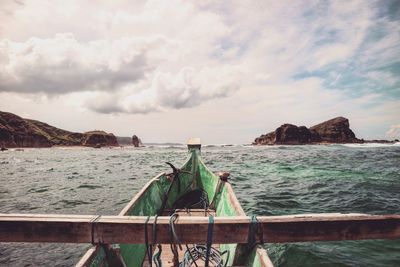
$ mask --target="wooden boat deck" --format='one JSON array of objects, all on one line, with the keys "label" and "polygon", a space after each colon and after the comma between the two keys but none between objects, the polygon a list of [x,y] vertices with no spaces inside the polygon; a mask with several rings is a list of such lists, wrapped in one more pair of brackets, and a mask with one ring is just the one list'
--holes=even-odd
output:
[{"label": "wooden boat deck", "polygon": [[[215,216],[215,210],[209,210],[205,211],[204,209],[190,209],[188,210],[180,210],[176,211],[177,214],[182,216],[203,217],[208,217],[211,215]],[[173,254],[172,252],[169,244],[163,244],[162,247],[161,261],[163,267],[173,267]],[[183,260],[182,259],[186,250],[186,248],[184,244],[182,244],[182,250],[178,250],[179,260]],[[196,262],[199,267],[201,267],[205,266],[204,262],[200,260],[196,261]],[[146,256],[145,259],[142,265],[142,266],[147,267],[148,265],[148,259]],[[169,216],[170,214],[170,210],[166,210],[163,212],[163,216]],[[213,248],[219,249],[219,244],[213,244]],[[192,244],[188,244],[190,248]]]}]

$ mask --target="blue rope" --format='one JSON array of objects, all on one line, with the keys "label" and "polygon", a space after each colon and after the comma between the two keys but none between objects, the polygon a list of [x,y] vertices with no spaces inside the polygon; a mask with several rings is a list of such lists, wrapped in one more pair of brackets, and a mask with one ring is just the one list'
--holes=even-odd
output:
[{"label": "blue rope", "polygon": [[205,267],[208,267],[209,265],[209,259],[212,242],[213,233],[214,219],[214,218],[211,214],[209,217],[208,231],[207,236],[206,253],[205,263]]}]

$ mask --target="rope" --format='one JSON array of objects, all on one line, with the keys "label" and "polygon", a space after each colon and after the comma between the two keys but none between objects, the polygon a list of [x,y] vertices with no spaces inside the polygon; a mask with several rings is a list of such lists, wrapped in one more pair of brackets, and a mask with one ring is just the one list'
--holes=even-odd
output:
[{"label": "rope", "polygon": [[[153,260],[156,266],[157,267],[162,267],[162,263],[160,257],[162,252],[162,248],[160,244],[158,246],[158,252],[155,254],[154,255],[152,260]],[[155,246],[157,239],[157,223],[158,215],[156,215],[154,219],[152,231],[152,244]],[[152,250],[152,245],[151,248]]]},{"label": "rope", "polygon": [[174,256],[173,260],[174,262],[174,266],[178,266],[179,264],[179,257],[177,247],[176,243],[177,244],[178,244],[180,250],[182,250],[181,243],[175,231],[174,224],[178,217],[178,215],[179,214],[175,213],[171,215],[169,222],[169,231],[171,242],[171,246],[170,244],[171,250]]},{"label": "rope", "polygon": [[[209,202],[207,193],[204,189],[199,188],[187,192],[179,197],[172,205],[171,211],[170,214],[171,215],[177,211],[185,209],[187,213],[188,212],[190,208],[197,207],[199,209],[200,205],[206,210],[207,210],[209,206]],[[191,186],[189,185],[188,189]]]},{"label": "rope", "polygon": [[[182,251],[181,243],[176,233],[174,224],[178,217],[177,212],[171,215],[169,222],[169,231],[171,242],[171,249],[174,256],[174,266],[185,267],[189,267],[193,264],[198,267],[196,261],[201,258],[205,263],[205,267],[209,267],[210,263],[214,266],[219,267],[226,267],[229,260],[230,255],[228,250],[221,252],[213,247],[212,246],[213,235],[214,217],[210,214],[209,219],[207,238],[207,245],[195,245],[191,248],[185,243],[186,249],[182,262],[179,263],[177,245],[177,243]],[[162,267],[155,260],[157,253],[153,258],[156,263],[156,267]],[[225,262],[223,261],[222,256],[228,254]]]},{"label": "rope", "polygon": [[[185,257],[188,253],[192,261],[195,265],[197,267],[198,267],[197,262],[196,264],[196,260],[192,254],[188,245],[186,243],[186,246]],[[180,267],[181,265],[183,263],[180,263]]]},{"label": "rope", "polygon": [[154,254],[153,258],[154,264],[155,262],[156,267],[162,267],[162,263],[160,258],[162,251],[162,247],[159,243],[158,246],[158,252]]},{"label": "rope", "polygon": [[260,224],[256,218],[257,222],[258,233],[261,246],[262,245],[264,245],[265,241],[264,243],[263,232],[263,228]]},{"label": "rope", "polygon": [[[195,245],[186,251],[184,255],[183,259],[179,266],[180,267],[190,267],[194,263],[197,267],[196,261],[200,259],[205,260],[207,252],[207,248],[206,245],[199,245],[195,244]],[[227,264],[229,260],[229,255],[230,257],[229,251],[227,250],[223,252],[222,253],[213,247],[211,247],[210,250],[209,257],[209,261],[211,265],[218,267],[226,267]],[[221,257],[226,254],[227,254],[227,257],[225,262]]]},{"label": "rope", "polygon": [[157,214],[154,218],[154,220],[152,228],[152,245],[155,245],[157,240],[157,222],[158,216]]},{"label": "rope", "polygon": [[209,260],[211,248],[212,243],[213,231],[214,222],[214,218],[211,214],[209,217],[208,231],[207,236],[206,252],[205,263],[205,267],[208,267],[209,265]]},{"label": "rope", "polygon": [[146,253],[148,257],[148,263],[150,267],[152,266],[152,247],[153,246],[149,245],[148,238],[148,229],[147,225],[150,218],[150,216],[148,216],[145,222],[144,227],[144,233],[146,249]]},{"label": "rope", "polygon": [[247,242],[246,249],[248,254],[257,244],[257,240],[256,236],[257,234],[260,241],[260,244],[264,244],[263,235],[263,230],[258,221],[255,215],[254,214],[251,218],[251,222],[249,226],[249,229]]}]

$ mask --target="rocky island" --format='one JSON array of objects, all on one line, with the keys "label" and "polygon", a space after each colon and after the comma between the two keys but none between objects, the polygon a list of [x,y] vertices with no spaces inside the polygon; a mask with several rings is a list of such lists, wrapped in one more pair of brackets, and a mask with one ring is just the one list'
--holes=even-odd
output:
[{"label": "rocky island", "polygon": [[141,140],[138,136],[134,135],[132,137],[132,145],[134,145],[134,147],[142,147],[143,145]]},{"label": "rocky island", "polygon": [[350,128],[349,121],[347,118],[341,117],[336,117],[336,118],[329,120],[308,128],[304,126],[298,126],[290,124],[284,124],[277,128],[275,131],[262,135],[254,140],[253,145],[295,145],[310,144],[333,143],[363,143],[365,140],[358,139]]},{"label": "rocky island", "polygon": [[111,133],[107,133],[103,131],[92,131],[83,133],[79,133],[66,131],[36,120],[25,119],[14,114],[0,111],[0,147],[10,148],[19,147],[40,147],[63,146],[87,146],[91,147],[112,146],[119,146],[118,142],[115,136]]}]

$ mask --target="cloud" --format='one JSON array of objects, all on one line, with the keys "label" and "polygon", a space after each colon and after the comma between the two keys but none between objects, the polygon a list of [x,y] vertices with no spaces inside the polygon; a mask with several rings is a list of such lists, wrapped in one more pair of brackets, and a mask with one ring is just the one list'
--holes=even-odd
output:
[{"label": "cloud", "polygon": [[400,124],[396,124],[398,125],[391,125],[390,129],[386,132],[386,136],[391,139],[400,139]]},{"label": "cloud", "polygon": [[397,76],[393,75],[393,73],[385,71],[371,71],[366,74],[366,75],[370,80],[382,85],[382,86],[386,86],[390,87],[396,85],[400,80],[400,78]]},{"label": "cloud", "polygon": [[13,42],[6,39],[0,42],[0,92],[30,93],[63,94],[76,91],[91,91],[116,90],[122,86],[143,79],[144,75],[154,67],[149,64],[147,54],[149,47],[157,40],[147,39],[127,38],[109,42],[100,40],[86,43],[78,42],[72,34],[57,34],[54,38],[48,39],[31,38],[25,42]]},{"label": "cloud", "polygon": [[[230,96],[239,89],[240,81],[236,64],[225,65],[212,55],[218,50],[216,43],[229,33],[229,28],[222,22],[223,18],[211,11],[203,10],[191,3],[179,1],[164,3],[157,1],[148,1],[143,4],[127,4],[122,2],[110,6],[106,3],[102,3],[95,7],[88,2],[48,3],[33,0],[28,2],[21,8],[14,10],[13,15],[5,21],[9,21],[10,27],[0,34],[13,37],[0,40],[0,92],[12,92],[22,94],[42,93],[54,97],[71,93],[80,92],[86,101],[80,101],[85,107],[100,113],[144,113],[155,112],[167,109],[179,109],[197,106],[207,101]],[[24,40],[24,32],[20,29],[30,23],[34,34],[39,36]],[[89,33],[82,27],[76,28],[79,23],[98,26]],[[90,7],[93,12],[87,14],[79,5]],[[62,33],[58,31],[70,28],[72,33]],[[44,11],[51,8],[53,12],[50,17]],[[56,17],[55,24],[49,23]]]},{"label": "cloud", "polygon": [[149,85],[145,84],[139,85],[143,89],[128,88],[122,90],[117,94],[101,93],[97,94],[93,97],[89,97],[86,103],[89,108],[101,113],[138,113],[143,114],[171,109],[178,109],[195,107],[203,103],[214,99],[223,98],[230,96],[236,92],[240,86],[240,79],[238,79],[242,74],[240,68],[232,66],[226,66],[219,68],[205,67],[201,69],[187,68],[183,68],[176,73],[166,72],[156,72],[151,80]]}]

